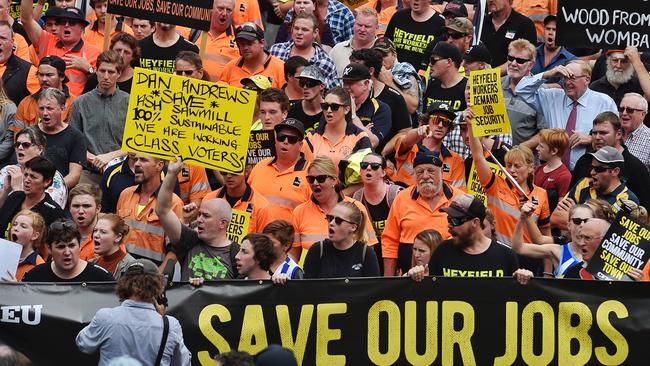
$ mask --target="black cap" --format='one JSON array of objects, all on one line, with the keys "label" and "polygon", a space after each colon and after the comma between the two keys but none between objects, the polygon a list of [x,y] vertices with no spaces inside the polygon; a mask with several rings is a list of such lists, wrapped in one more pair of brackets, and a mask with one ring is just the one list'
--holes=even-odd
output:
[{"label": "black cap", "polygon": [[64,60],[57,56],[51,55],[49,56],[43,57],[40,61],[39,65],[48,65],[54,67],[58,72],[60,76],[63,76],[63,83],[65,83],[69,80],[65,74],[66,68],[66,64]]},{"label": "black cap", "polygon": [[468,11],[462,0],[455,0],[448,2],[444,9],[442,14],[445,15],[449,14],[455,17],[468,17]]},{"label": "black cap", "polygon": [[445,42],[438,42],[434,48],[432,52],[432,57],[435,55],[446,59],[448,58],[455,62],[459,64],[462,60],[462,56],[459,50],[455,45]]},{"label": "black cap", "polygon": [[487,48],[482,42],[478,44],[473,46],[463,55],[463,59],[468,62],[472,62],[479,61],[487,63],[491,63],[492,59],[490,52]]},{"label": "black cap", "polygon": [[486,215],[486,209],[481,199],[466,193],[459,195],[453,199],[449,206],[445,208],[441,208],[439,211],[446,212],[448,216],[461,219],[464,218],[478,218],[482,221]]},{"label": "black cap", "polygon": [[121,273],[126,276],[145,275],[160,275],[158,268],[151,260],[145,259],[137,259],[129,264],[126,269]]},{"label": "black cap", "polygon": [[414,159],[413,163],[413,167],[424,164],[430,164],[438,167],[442,167],[444,162],[439,158],[439,154],[431,152],[418,151]]},{"label": "black cap", "polygon": [[235,34],[235,39],[244,39],[252,41],[255,40],[264,40],[264,33],[262,29],[256,24],[252,22],[247,22],[242,24],[236,29]]},{"label": "black cap", "polygon": [[276,133],[276,134],[280,132],[280,130],[287,128],[292,129],[298,132],[300,137],[302,138],[305,134],[305,129],[303,123],[297,119],[293,118],[288,118],[273,127]]},{"label": "black cap", "polygon": [[453,109],[448,103],[444,102],[432,102],[427,111],[427,114],[432,115],[430,114],[437,113],[442,113],[453,119],[457,116],[456,115]]},{"label": "black cap", "polygon": [[386,53],[393,52],[397,51],[396,50],[394,43],[388,37],[384,36],[382,36],[376,40],[373,46],[373,49]]},{"label": "black cap", "polygon": [[343,73],[341,79],[344,80],[350,80],[354,81],[371,79],[370,71],[366,66],[360,63],[352,63],[344,68]]},{"label": "black cap", "polygon": [[557,22],[557,16],[553,14],[549,14],[551,15],[548,15],[544,18],[543,23],[546,26],[549,22],[553,21]]},{"label": "black cap", "polygon": [[298,364],[296,359],[292,351],[288,349],[282,347],[276,344],[272,344],[255,356],[255,360],[254,362],[255,366],[297,366]]},{"label": "black cap", "polygon": [[82,23],[87,27],[90,23],[85,17],[84,13],[79,9],[75,7],[68,7],[70,8],[61,9],[59,13],[53,17],[60,19],[68,19],[75,20]]},{"label": "black cap", "polygon": [[63,10],[63,8],[54,6],[50,6],[43,16],[42,17],[43,21],[44,20],[48,18],[55,18],[59,16]]}]

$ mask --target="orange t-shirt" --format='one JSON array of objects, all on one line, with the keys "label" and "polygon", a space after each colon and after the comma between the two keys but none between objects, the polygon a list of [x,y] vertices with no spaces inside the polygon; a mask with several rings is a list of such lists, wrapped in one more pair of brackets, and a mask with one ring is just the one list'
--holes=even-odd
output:
[{"label": "orange t-shirt", "polygon": [[[231,61],[240,57],[239,51],[234,38],[234,29],[231,27],[216,37],[214,37],[210,32],[206,33],[208,37],[205,52],[203,59],[203,68],[208,74],[211,80],[216,82],[220,80],[224,68],[229,61],[225,61],[225,58],[230,58]],[[199,46],[201,37],[199,37],[195,43]]]},{"label": "orange t-shirt", "polygon": [[[410,151],[400,154],[399,152],[403,139],[403,135],[397,138],[395,147],[396,172],[391,172],[390,177],[392,181],[405,183],[410,186],[415,185],[415,179],[413,163],[416,155],[420,148],[417,144],[413,145]],[[460,155],[446,148],[443,143],[441,146],[441,154],[443,163],[442,172],[443,181],[455,187],[461,188],[466,186],[465,177],[465,170],[464,161]]]},{"label": "orange t-shirt", "polygon": [[233,15],[233,25],[236,27],[244,23],[249,22],[253,22],[263,28],[262,18],[259,4],[257,0],[236,0]]},{"label": "orange t-shirt", "polygon": [[[104,30],[102,26],[101,28],[96,20],[91,27],[87,28],[84,34],[83,38],[86,44],[94,45],[97,49],[102,50],[104,41]],[[122,22],[118,22],[115,27],[115,30],[112,31],[109,36],[109,39],[114,37],[117,33],[124,32],[133,35],[133,31],[129,26]],[[109,44],[110,46],[110,39]]]},{"label": "orange t-shirt", "polygon": [[81,248],[79,258],[80,256],[80,259],[88,261],[94,259],[96,256],[94,250],[94,238],[93,240],[92,235],[91,233],[81,244]]},{"label": "orange t-shirt", "polygon": [[15,276],[16,280],[20,282],[26,273],[38,265],[45,263],[42,257],[36,252],[32,252],[25,260],[18,265]]},{"label": "orange t-shirt", "polygon": [[177,175],[180,197],[184,204],[188,204],[194,200],[200,200],[211,191],[205,168],[192,165],[186,165]]},{"label": "orange t-shirt", "polygon": [[[26,125],[34,125],[39,122],[38,107],[38,102],[36,98],[32,95],[24,98],[20,103],[17,108],[16,115],[16,119],[22,121]],[[63,113],[62,118],[64,122],[68,120],[72,104],[76,98],[71,95],[67,95],[66,102],[66,107]]]},{"label": "orange t-shirt", "polygon": [[[382,8],[378,13],[378,24],[379,26],[377,32],[377,36],[384,35],[387,28],[388,24],[393,16],[398,10],[397,6],[392,7]],[[380,0],[372,0],[367,3],[363,5],[357,9],[364,8],[364,7],[377,10],[377,4]]]},{"label": "orange t-shirt", "polygon": [[272,87],[277,88],[281,88],[286,82],[284,75],[284,62],[272,55],[267,55],[267,59],[260,69],[254,70],[248,70],[244,64],[244,59],[240,57],[229,62],[225,66],[222,71],[220,81],[226,82],[230,85],[242,88],[241,79],[260,74],[271,78],[272,82]]}]

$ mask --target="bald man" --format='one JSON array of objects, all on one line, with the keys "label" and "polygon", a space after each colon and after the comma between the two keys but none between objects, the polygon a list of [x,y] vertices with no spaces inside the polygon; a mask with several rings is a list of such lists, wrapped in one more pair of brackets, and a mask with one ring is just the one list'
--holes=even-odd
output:
[{"label": "bald man", "polygon": [[227,231],[232,215],[232,210],[227,201],[219,198],[204,200],[199,207],[196,231],[182,224],[178,217],[171,211],[171,201],[178,174],[184,165],[178,157],[175,162],[170,162],[164,179],[158,194],[158,199],[155,211],[166,234],[170,241],[176,248],[178,257],[181,264],[181,280],[186,281],[190,279],[199,278],[207,281],[238,278],[235,258],[240,246],[227,238]]}]

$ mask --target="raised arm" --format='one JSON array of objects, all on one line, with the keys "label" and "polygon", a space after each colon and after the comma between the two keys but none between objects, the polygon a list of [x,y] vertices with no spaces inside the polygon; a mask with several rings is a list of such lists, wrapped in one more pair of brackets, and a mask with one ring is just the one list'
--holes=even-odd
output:
[{"label": "raised arm", "polygon": [[175,161],[169,163],[166,174],[158,193],[155,211],[165,232],[172,244],[177,245],[180,240],[181,234],[182,224],[179,218],[172,210],[172,200],[174,188],[177,181],[177,174],[181,171],[183,164],[180,158],[177,156]]},{"label": "raised arm", "polygon": [[526,202],[521,209],[520,219],[515,226],[511,243],[512,249],[518,254],[529,257],[536,258],[555,258],[553,251],[557,245],[551,244],[541,245],[535,244],[523,243],[523,228],[525,221],[529,219],[534,207],[531,202]]},{"label": "raised arm", "polygon": [[474,117],[474,113],[470,106],[463,112],[463,117],[468,123],[469,143],[473,161],[476,167],[477,173],[482,186],[486,186],[492,178],[493,173],[484,155],[483,147],[478,137],[474,137],[471,124]]},{"label": "raised arm", "polygon": [[34,46],[34,48],[38,50],[39,45],[39,41],[41,34],[42,30],[40,26],[33,16],[33,0],[21,0],[20,19],[27,34],[30,40]]}]

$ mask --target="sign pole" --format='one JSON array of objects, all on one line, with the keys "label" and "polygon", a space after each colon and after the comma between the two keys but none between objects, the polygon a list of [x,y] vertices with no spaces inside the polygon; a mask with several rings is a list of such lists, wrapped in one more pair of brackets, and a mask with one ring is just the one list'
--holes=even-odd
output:
[{"label": "sign pole", "polygon": [[204,57],[206,48],[207,46],[207,31],[203,31],[202,33],[201,31],[200,42],[199,55],[202,59]]},{"label": "sign pole", "polygon": [[110,33],[112,26],[111,21],[112,23],[112,15],[107,12],[105,15],[105,22],[104,33],[103,46],[102,51],[107,51],[109,47],[110,37]]}]

